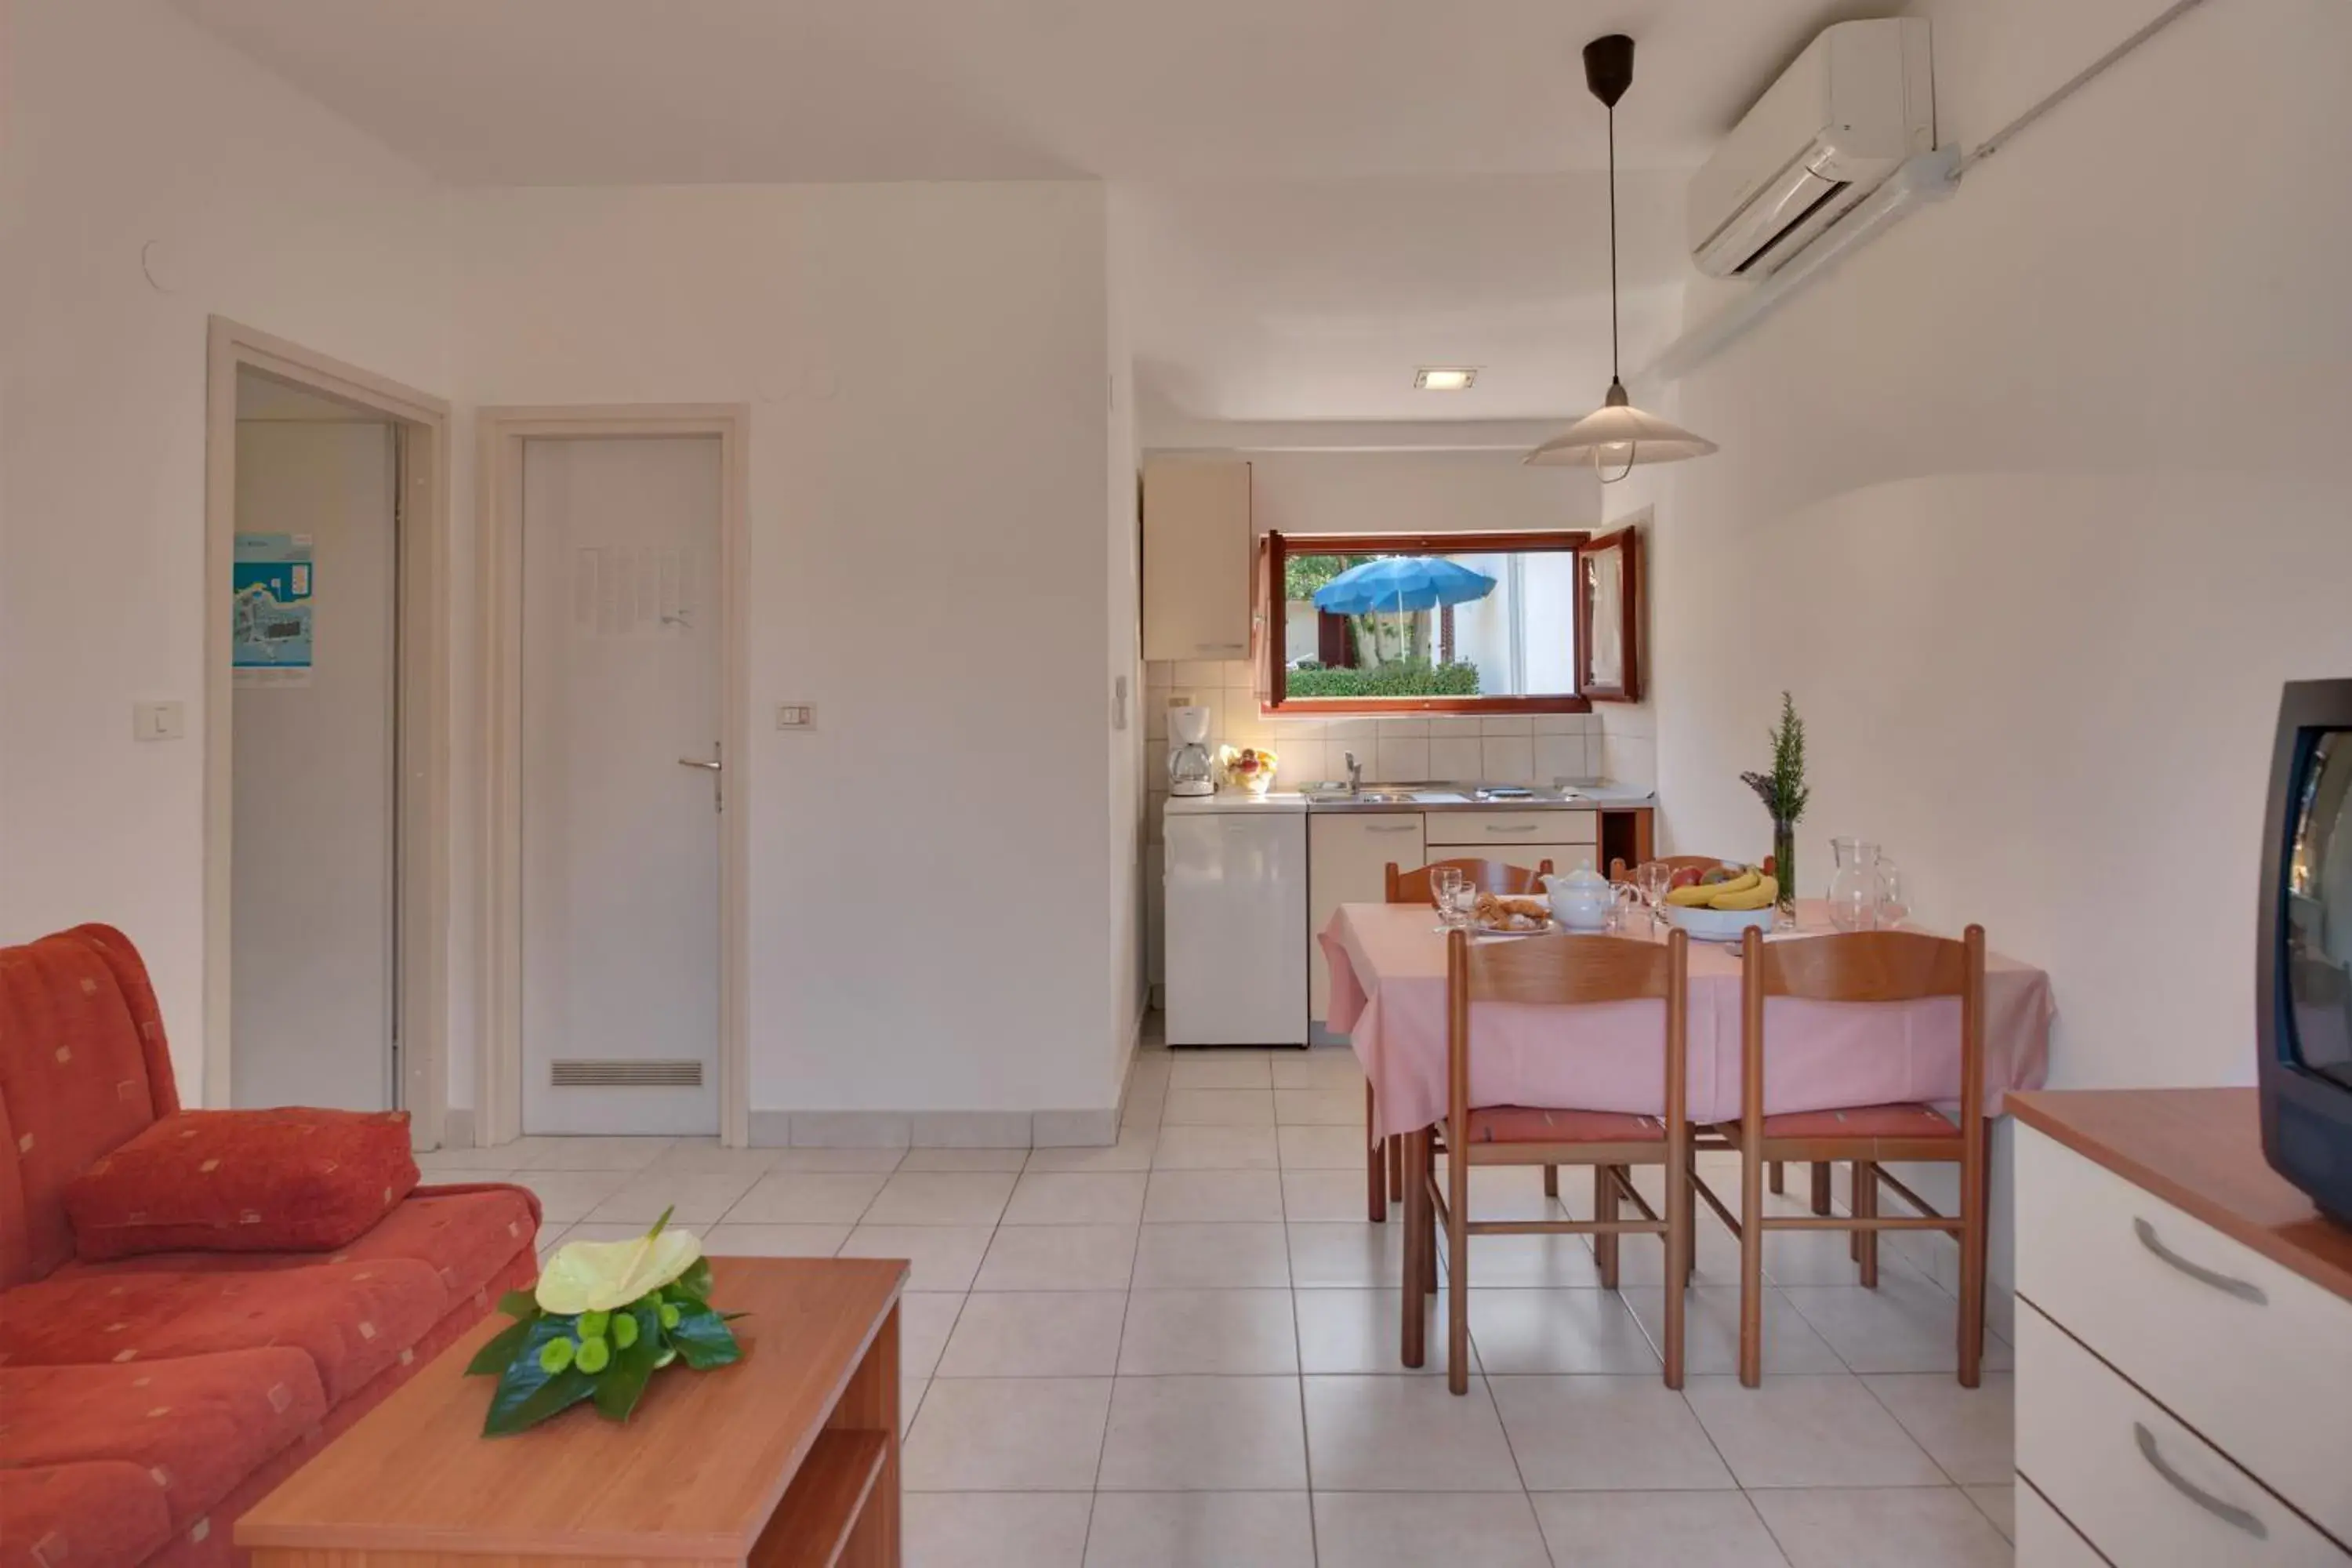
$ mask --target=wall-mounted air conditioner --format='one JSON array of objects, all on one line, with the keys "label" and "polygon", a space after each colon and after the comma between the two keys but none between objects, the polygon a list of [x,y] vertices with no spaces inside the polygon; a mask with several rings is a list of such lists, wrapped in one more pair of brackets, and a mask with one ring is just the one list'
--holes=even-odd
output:
[{"label": "wall-mounted air conditioner", "polygon": [[1844,22],[1825,29],[1759,100],[1693,179],[1689,191],[1689,226],[1694,261],[1711,276],[1756,278],[1769,274],[1810,245],[1909,159],[1936,147],[1929,23],[1915,17]]}]

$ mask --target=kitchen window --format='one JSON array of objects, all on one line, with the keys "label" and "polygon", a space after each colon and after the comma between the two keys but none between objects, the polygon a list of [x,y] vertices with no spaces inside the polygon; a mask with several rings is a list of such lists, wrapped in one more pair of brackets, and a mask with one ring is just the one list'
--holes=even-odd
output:
[{"label": "kitchen window", "polygon": [[1260,546],[1254,648],[1262,710],[1293,716],[1387,712],[1517,713],[1587,711],[1596,700],[1638,701],[1641,591],[1638,534],[1631,528],[1600,538],[1580,531],[1341,536],[1267,534]]}]

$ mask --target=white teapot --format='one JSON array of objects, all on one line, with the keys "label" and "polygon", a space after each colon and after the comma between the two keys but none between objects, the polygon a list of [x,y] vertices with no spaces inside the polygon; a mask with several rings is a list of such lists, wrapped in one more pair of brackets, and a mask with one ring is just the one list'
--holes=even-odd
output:
[{"label": "white teapot", "polygon": [[1586,858],[1576,870],[1565,876],[1552,875],[1542,878],[1555,920],[1569,931],[1602,932],[1610,927],[1612,911],[1620,898],[1620,889],[1593,870],[1591,859]]}]

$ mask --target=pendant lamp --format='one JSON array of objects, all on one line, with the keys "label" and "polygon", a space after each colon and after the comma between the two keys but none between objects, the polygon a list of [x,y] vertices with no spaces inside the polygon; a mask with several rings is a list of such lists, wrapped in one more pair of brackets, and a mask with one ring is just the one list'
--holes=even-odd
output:
[{"label": "pendant lamp", "polygon": [[1702,457],[1717,451],[1716,445],[1664,419],[1632,406],[1618,371],[1618,280],[1614,133],[1614,108],[1632,83],[1634,45],[1630,36],[1612,35],[1594,39],[1582,50],[1588,86],[1608,110],[1612,338],[1612,380],[1602,407],[1574,424],[1566,432],[1528,453],[1524,461],[1533,466],[1593,465],[1603,484],[1623,479],[1635,466]]}]

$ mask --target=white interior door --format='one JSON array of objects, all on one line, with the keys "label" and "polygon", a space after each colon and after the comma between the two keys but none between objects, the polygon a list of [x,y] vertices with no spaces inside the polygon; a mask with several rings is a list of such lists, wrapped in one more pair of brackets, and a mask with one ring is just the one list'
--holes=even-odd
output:
[{"label": "white interior door", "polygon": [[263,574],[284,571],[287,598],[269,597],[240,650],[275,663],[241,661],[232,682],[231,1097],[236,1107],[298,1105],[381,1110],[395,1104],[395,803],[396,450],[391,424],[353,418],[339,406],[281,390],[266,399],[271,417],[238,421],[236,504],[240,558]]},{"label": "white interior door", "polygon": [[533,439],[524,442],[522,514],[522,1110],[528,1133],[716,1133],[720,1002],[720,771],[722,666],[717,568],[722,501],[721,443],[717,437]]}]

